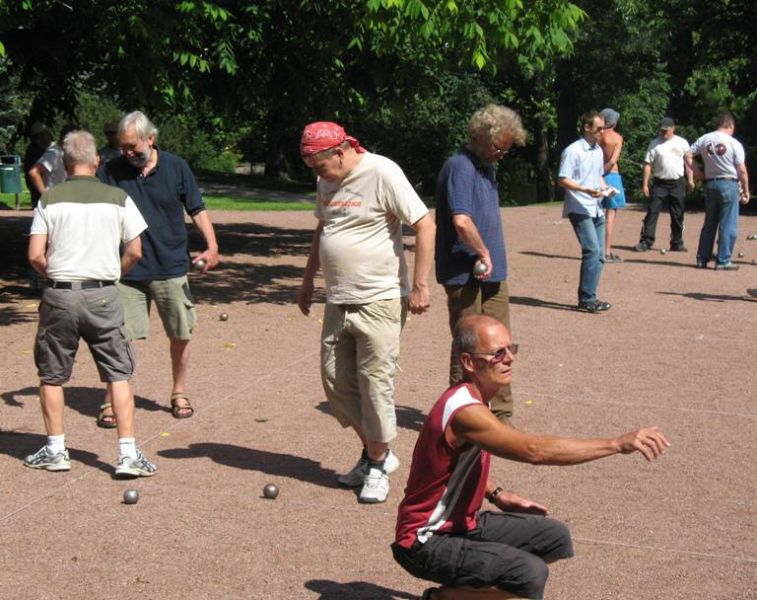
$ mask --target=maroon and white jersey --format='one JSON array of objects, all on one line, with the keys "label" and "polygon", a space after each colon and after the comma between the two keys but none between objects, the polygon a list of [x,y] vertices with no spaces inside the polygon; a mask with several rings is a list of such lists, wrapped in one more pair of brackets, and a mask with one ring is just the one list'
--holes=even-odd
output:
[{"label": "maroon and white jersey", "polygon": [[446,428],[459,411],[472,405],[483,405],[482,401],[472,396],[468,383],[462,383],[447,390],[436,403],[430,412],[421,430],[414,450],[410,472],[404,498],[399,506],[396,530],[396,542],[401,546],[409,549],[416,540],[423,544],[437,532],[452,533],[462,533],[476,528],[476,514],[482,504],[488,479],[490,464],[490,453],[468,443],[456,449],[448,443],[445,434]]}]

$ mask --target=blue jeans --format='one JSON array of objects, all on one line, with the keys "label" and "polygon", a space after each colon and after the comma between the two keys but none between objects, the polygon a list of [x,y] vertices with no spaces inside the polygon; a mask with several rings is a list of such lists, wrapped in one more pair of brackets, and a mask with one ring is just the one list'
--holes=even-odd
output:
[{"label": "blue jeans", "polygon": [[569,213],[569,218],[582,250],[582,257],[578,296],[579,303],[590,303],[597,301],[596,292],[603,268],[604,262],[605,218],[601,214],[596,217],[575,213]]},{"label": "blue jeans", "polygon": [[735,180],[710,180],[705,183],[705,219],[700,235],[697,256],[697,263],[706,263],[712,259],[713,247],[717,229],[718,241],[718,250],[716,259],[717,265],[724,265],[730,263],[738,232],[737,227],[739,211],[739,198],[738,185]]}]

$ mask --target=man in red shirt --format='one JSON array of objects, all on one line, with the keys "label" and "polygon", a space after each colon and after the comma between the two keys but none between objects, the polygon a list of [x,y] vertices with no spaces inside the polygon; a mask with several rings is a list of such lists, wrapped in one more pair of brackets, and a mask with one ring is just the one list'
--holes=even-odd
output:
[{"label": "man in red shirt", "polygon": [[[507,328],[494,318],[482,315],[469,315],[459,321],[453,336],[453,348],[462,365],[466,381],[448,389],[430,411],[416,444],[404,499],[399,506],[395,541],[392,547],[395,558],[411,575],[443,584],[441,588],[430,588],[423,593],[423,600],[519,598],[542,599],[548,574],[547,562],[573,556],[570,533],[564,524],[546,517],[547,508],[507,491],[489,479],[490,455],[533,464],[572,465],[622,453],[640,452],[648,460],[656,459],[670,444],[657,427],[646,428],[609,439],[587,440],[540,436],[520,431],[496,418],[489,408],[489,402],[500,388],[510,382],[517,344],[512,344]],[[478,512],[485,498],[499,510],[495,512]]]}]

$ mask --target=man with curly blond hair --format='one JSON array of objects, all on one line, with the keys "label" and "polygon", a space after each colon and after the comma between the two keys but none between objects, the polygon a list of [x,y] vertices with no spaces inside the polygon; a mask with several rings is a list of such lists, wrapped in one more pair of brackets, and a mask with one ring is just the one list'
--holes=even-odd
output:
[{"label": "man with curly blond hair", "polygon": [[[452,332],[461,317],[467,314],[483,314],[492,316],[509,326],[509,294],[507,282],[507,261],[495,166],[510,150],[513,145],[524,145],[527,136],[520,118],[512,109],[502,106],[491,104],[474,113],[468,124],[468,142],[444,163],[437,180],[436,201],[436,239],[435,252],[437,281],[444,286],[448,301],[449,323]],[[498,418],[506,422],[513,414],[513,401],[510,386],[506,384],[492,401],[492,410]],[[462,380],[463,373],[459,363],[451,352],[450,361],[450,385]],[[480,261],[486,268],[474,273],[474,264]]]}]

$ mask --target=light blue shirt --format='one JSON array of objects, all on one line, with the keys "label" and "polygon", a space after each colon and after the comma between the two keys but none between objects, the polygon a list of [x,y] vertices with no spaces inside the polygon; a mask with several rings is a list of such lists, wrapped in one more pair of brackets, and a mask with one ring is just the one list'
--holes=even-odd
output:
[{"label": "light blue shirt", "polygon": [[[597,144],[591,145],[583,137],[566,147],[562,154],[558,175],[559,178],[569,178],[581,186],[592,189],[599,189],[602,184],[604,162],[602,148]],[[603,197],[595,198],[584,192],[573,190],[565,189],[565,198],[563,212],[563,218],[572,213],[585,214],[593,218],[602,214],[601,202]]]}]

